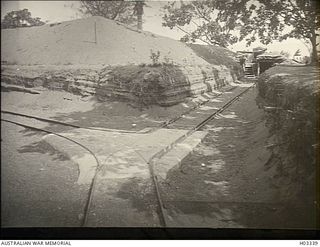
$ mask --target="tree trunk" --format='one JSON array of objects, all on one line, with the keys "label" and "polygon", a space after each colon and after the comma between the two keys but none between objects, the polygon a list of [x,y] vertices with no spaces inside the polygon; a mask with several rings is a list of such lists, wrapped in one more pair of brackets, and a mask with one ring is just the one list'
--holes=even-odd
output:
[{"label": "tree trunk", "polygon": [[312,65],[317,64],[319,61],[318,55],[317,46],[316,34],[314,33],[310,39],[312,47],[311,62]]},{"label": "tree trunk", "polygon": [[141,31],[142,29],[142,16],[144,11],[143,10],[144,5],[145,5],[144,1],[140,0],[139,1],[135,1],[134,12],[135,15],[137,15],[137,29]]},{"label": "tree trunk", "polygon": [[141,31],[142,31],[142,15],[138,14],[140,15],[137,15],[137,20],[138,18],[137,23],[137,29]]}]

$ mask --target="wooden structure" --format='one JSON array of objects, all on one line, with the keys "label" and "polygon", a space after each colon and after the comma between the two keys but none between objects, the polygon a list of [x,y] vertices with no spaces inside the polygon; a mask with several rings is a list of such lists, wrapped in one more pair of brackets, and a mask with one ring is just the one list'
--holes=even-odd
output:
[{"label": "wooden structure", "polygon": [[266,70],[273,66],[274,66],[275,63],[279,63],[283,61],[284,61],[285,58],[281,55],[269,53],[265,53],[266,49],[267,48],[255,48],[251,51],[237,51],[237,57],[239,61],[243,68],[245,78],[252,79],[256,78],[258,76]]}]

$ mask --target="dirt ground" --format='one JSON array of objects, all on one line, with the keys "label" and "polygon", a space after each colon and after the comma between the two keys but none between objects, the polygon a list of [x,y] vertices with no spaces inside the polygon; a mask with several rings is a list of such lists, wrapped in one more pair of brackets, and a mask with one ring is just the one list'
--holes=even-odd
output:
[{"label": "dirt ground", "polygon": [[[267,165],[271,154],[266,147],[269,143],[269,134],[265,124],[263,111],[257,107],[255,100],[256,96],[256,89],[252,89],[238,101],[212,121],[203,130],[210,132],[199,146],[195,148],[192,153],[184,159],[178,168],[170,170],[166,179],[160,181],[160,192],[164,202],[167,226],[227,228],[313,228],[315,219],[312,212],[303,210],[303,202],[292,202],[278,197],[278,188],[271,182],[276,173]],[[2,196],[2,226],[80,226],[83,210],[88,193],[88,185],[77,185],[77,166],[60,153],[46,145],[42,140],[43,134],[2,122],[1,156],[2,172],[1,182]],[[155,126],[196,104],[199,98],[195,98],[175,106],[166,108],[154,107],[142,110],[136,109],[125,103],[113,102],[98,102],[93,98],[77,96],[62,92],[50,92],[50,98],[47,91],[34,95],[21,92],[2,92],[2,109],[17,111],[27,114],[38,115],[81,125],[132,130]],[[156,203],[151,181],[142,184],[139,180],[131,179],[117,191],[119,200],[113,202],[115,206],[124,201],[130,202],[134,212],[148,211],[151,217],[157,221]],[[97,192],[101,194],[99,207],[94,205],[97,214],[104,215],[104,218],[97,218],[93,225],[104,225],[109,218],[104,212],[109,199],[103,197],[103,191],[109,184],[105,181],[98,186]],[[58,132],[68,131],[68,128],[54,125],[43,124],[42,128]],[[118,214],[118,223],[125,224],[127,216]],[[140,218],[138,213],[131,217],[133,223]],[[144,224],[155,226],[150,221]],[[29,125],[33,121],[28,119]],[[207,106],[206,111],[210,110]],[[114,214],[113,219],[117,218]]]},{"label": "dirt ground", "polygon": [[79,186],[73,182],[77,180],[77,166],[68,159],[51,149],[41,141],[42,133],[31,131],[24,128],[7,123],[1,122],[1,129],[1,225],[7,227],[22,227],[37,226],[42,227],[51,226],[58,227],[79,226],[80,222],[79,216],[83,211],[89,186]]},{"label": "dirt ground", "polygon": [[292,201],[279,197],[279,189],[273,182],[277,172],[268,163],[271,154],[267,147],[272,140],[265,125],[264,112],[258,108],[255,101],[257,90],[253,89],[204,128],[210,132],[199,146],[182,163],[179,169],[173,170],[168,174],[168,178],[162,184],[167,215],[170,226],[206,227],[223,228],[228,227],[263,228],[270,229],[293,228],[312,228],[316,226],[316,217],[315,210],[311,211],[306,208],[304,202]]},{"label": "dirt ground", "polygon": [[[191,108],[213,96],[217,95],[225,90],[229,90],[234,86],[230,86],[223,89],[206,95],[199,95],[185,100],[185,102],[169,107],[163,107],[154,105],[142,108],[135,106],[128,102],[107,101],[101,102],[97,100],[94,96],[81,96],[62,91],[51,91],[44,89],[39,90],[39,94],[33,94],[15,91],[1,92],[1,109],[35,116],[39,116],[86,127],[97,127],[135,131],[143,130],[144,128],[155,127],[187,111]],[[48,126],[48,130],[54,130],[55,126]]]},{"label": "dirt ground", "polygon": [[[54,226],[76,227],[80,226],[86,201],[88,197],[89,184],[78,185],[78,166],[63,154],[46,143],[43,138],[46,134],[17,126],[10,123],[1,122],[1,130],[2,198],[2,225],[9,227],[38,226]],[[143,110],[135,108],[124,102],[99,102],[93,97],[83,97],[64,92],[34,89],[39,90],[39,94],[33,94],[17,91],[9,91],[1,92],[1,109],[26,114],[63,121],[85,127],[98,127],[137,131],[149,127],[156,126],[195,105],[200,99],[192,98],[181,104],[168,108],[154,106]],[[34,120],[6,114],[2,114],[2,118],[27,124],[50,131],[59,132],[67,132],[74,128],[53,124],[45,123]],[[127,223],[137,224],[138,223],[120,220],[112,222],[116,224]],[[152,225],[151,221],[145,225]],[[102,223],[100,218],[98,223]],[[157,215],[153,216],[157,219]]]}]

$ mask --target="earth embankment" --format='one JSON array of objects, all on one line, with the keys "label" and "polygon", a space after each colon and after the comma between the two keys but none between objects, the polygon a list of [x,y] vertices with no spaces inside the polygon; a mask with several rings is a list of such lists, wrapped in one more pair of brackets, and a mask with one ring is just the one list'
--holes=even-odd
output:
[{"label": "earth embankment", "polygon": [[[239,68],[232,53],[212,46],[210,55],[203,58],[195,46],[190,47],[181,42],[147,32],[141,32],[127,27],[122,24],[100,17],[91,17],[89,18],[35,27],[2,30],[1,46],[2,82],[10,84],[17,84],[26,87],[33,87],[42,86],[55,90],[64,90],[75,93],[92,94],[98,93],[100,98],[114,96],[118,99],[144,102],[163,105],[171,105],[182,101],[188,96],[202,93],[220,88],[235,81],[240,76],[235,72]],[[156,85],[151,91],[147,88],[152,84]]]},{"label": "earth embankment", "polygon": [[260,77],[258,85],[259,92],[258,101],[259,105],[264,108],[267,120],[267,125],[271,134],[270,140],[273,142],[269,145],[272,155],[268,163],[276,169],[278,176],[274,181],[280,192],[282,198],[290,199],[294,203],[302,203],[310,208],[309,212],[314,213],[319,207],[317,195],[319,195],[319,180],[317,180],[319,163],[319,69],[312,66],[294,67],[277,66],[268,70]]}]

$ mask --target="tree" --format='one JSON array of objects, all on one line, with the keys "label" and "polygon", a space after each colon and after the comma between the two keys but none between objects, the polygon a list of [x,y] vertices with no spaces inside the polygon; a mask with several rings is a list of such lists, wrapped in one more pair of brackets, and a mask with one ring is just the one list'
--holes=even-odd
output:
[{"label": "tree", "polygon": [[[172,29],[175,27],[179,29],[185,33],[185,36],[180,40],[187,42],[192,41],[201,40],[207,43],[225,47],[238,41],[238,38],[232,31],[245,24],[252,12],[252,10],[246,8],[246,1],[240,0],[203,0],[205,1],[200,1],[182,2],[184,1],[168,3],[164,8],[165,14],[163,17],[163,25]],[[189,32],[186,29],[188,25],[193,26],[193,31]],[[232,11],[228,10],[232,7]],[[228,14],[232,12],[232,15]]]},{"label": "tree", "polygon": [[100,1],[80,0],[80,11],[84,14],[94,16],[100,16],[104,17],[108,19],[115,20],[128,25],[135,23],[137,23],[138,30],[142,30],[142,23],[143,7],[146,5],[143,0],[131,1],[117,0],[119,1],[110,0]]},{"label": "tree", "polygon": [[31,13],[26,9],[22,9],[24,10],[12,11],[10,12],[5,15],[1,23],[1,28],[4,29],[14,28],[23,27],[40,26],[45,24],[45,22],[41,21],[39,17],[33,18],[31,17]]},{"label": "tree", "polygon": [[[265,46],[275,40],[282,41],[288,38],[296,38],[304,41],[311,45],[312,49],[312,62],[314,63],[318,61],[317,51],[320,22],[319,6],[315,0],[258,0],[254,1],[246,0],[215,0],[213,1],[205,0],[203,1],[194,1],[185,3],[181,0],[179,6],[175,3],[169,3],[163,8],[166,12],[163,18],[163,25],[171,28],[176,27],[186,33],[182,40],[185,41],[194,41],[199,39],[208,43],[225,47],[238,41],[245,40],[248,46],[258,38]],[[187,32],[184,27],[190,24],[196,28],[191,32]]]},{"label": "tree", "polygon": [[246,39],[249,45],[253,40],[254,42],[257,36],[263,44],[268,44],[275,40],[282,41],[288,38],[295,38],[303,40],[312,46],[312,57],[311,62],[315,64],[318,60],[317,49],[318,44],[317,41],[319,34],[320,23],[319,6],[316,1],[312,0],[258,0],[259,4],[251,5],[251,8],[255,8],[255,16],[248,20],[247,24],[241,30],[241,35],[240,39],[247,37]]},{"label": "tree", "polygon": [[131,1],[122,1],[124,0],[116,1],[112,1],[108,0],[104,1],[99,1],[81,0],[80,3],[81,4],[80,11],[85,14],[95,16],[101,16],[107,18],[107,19],[116,20],[123,23],[127,24],[131,24],[137,21],[133,13],[133,10],[135,3]]}]

